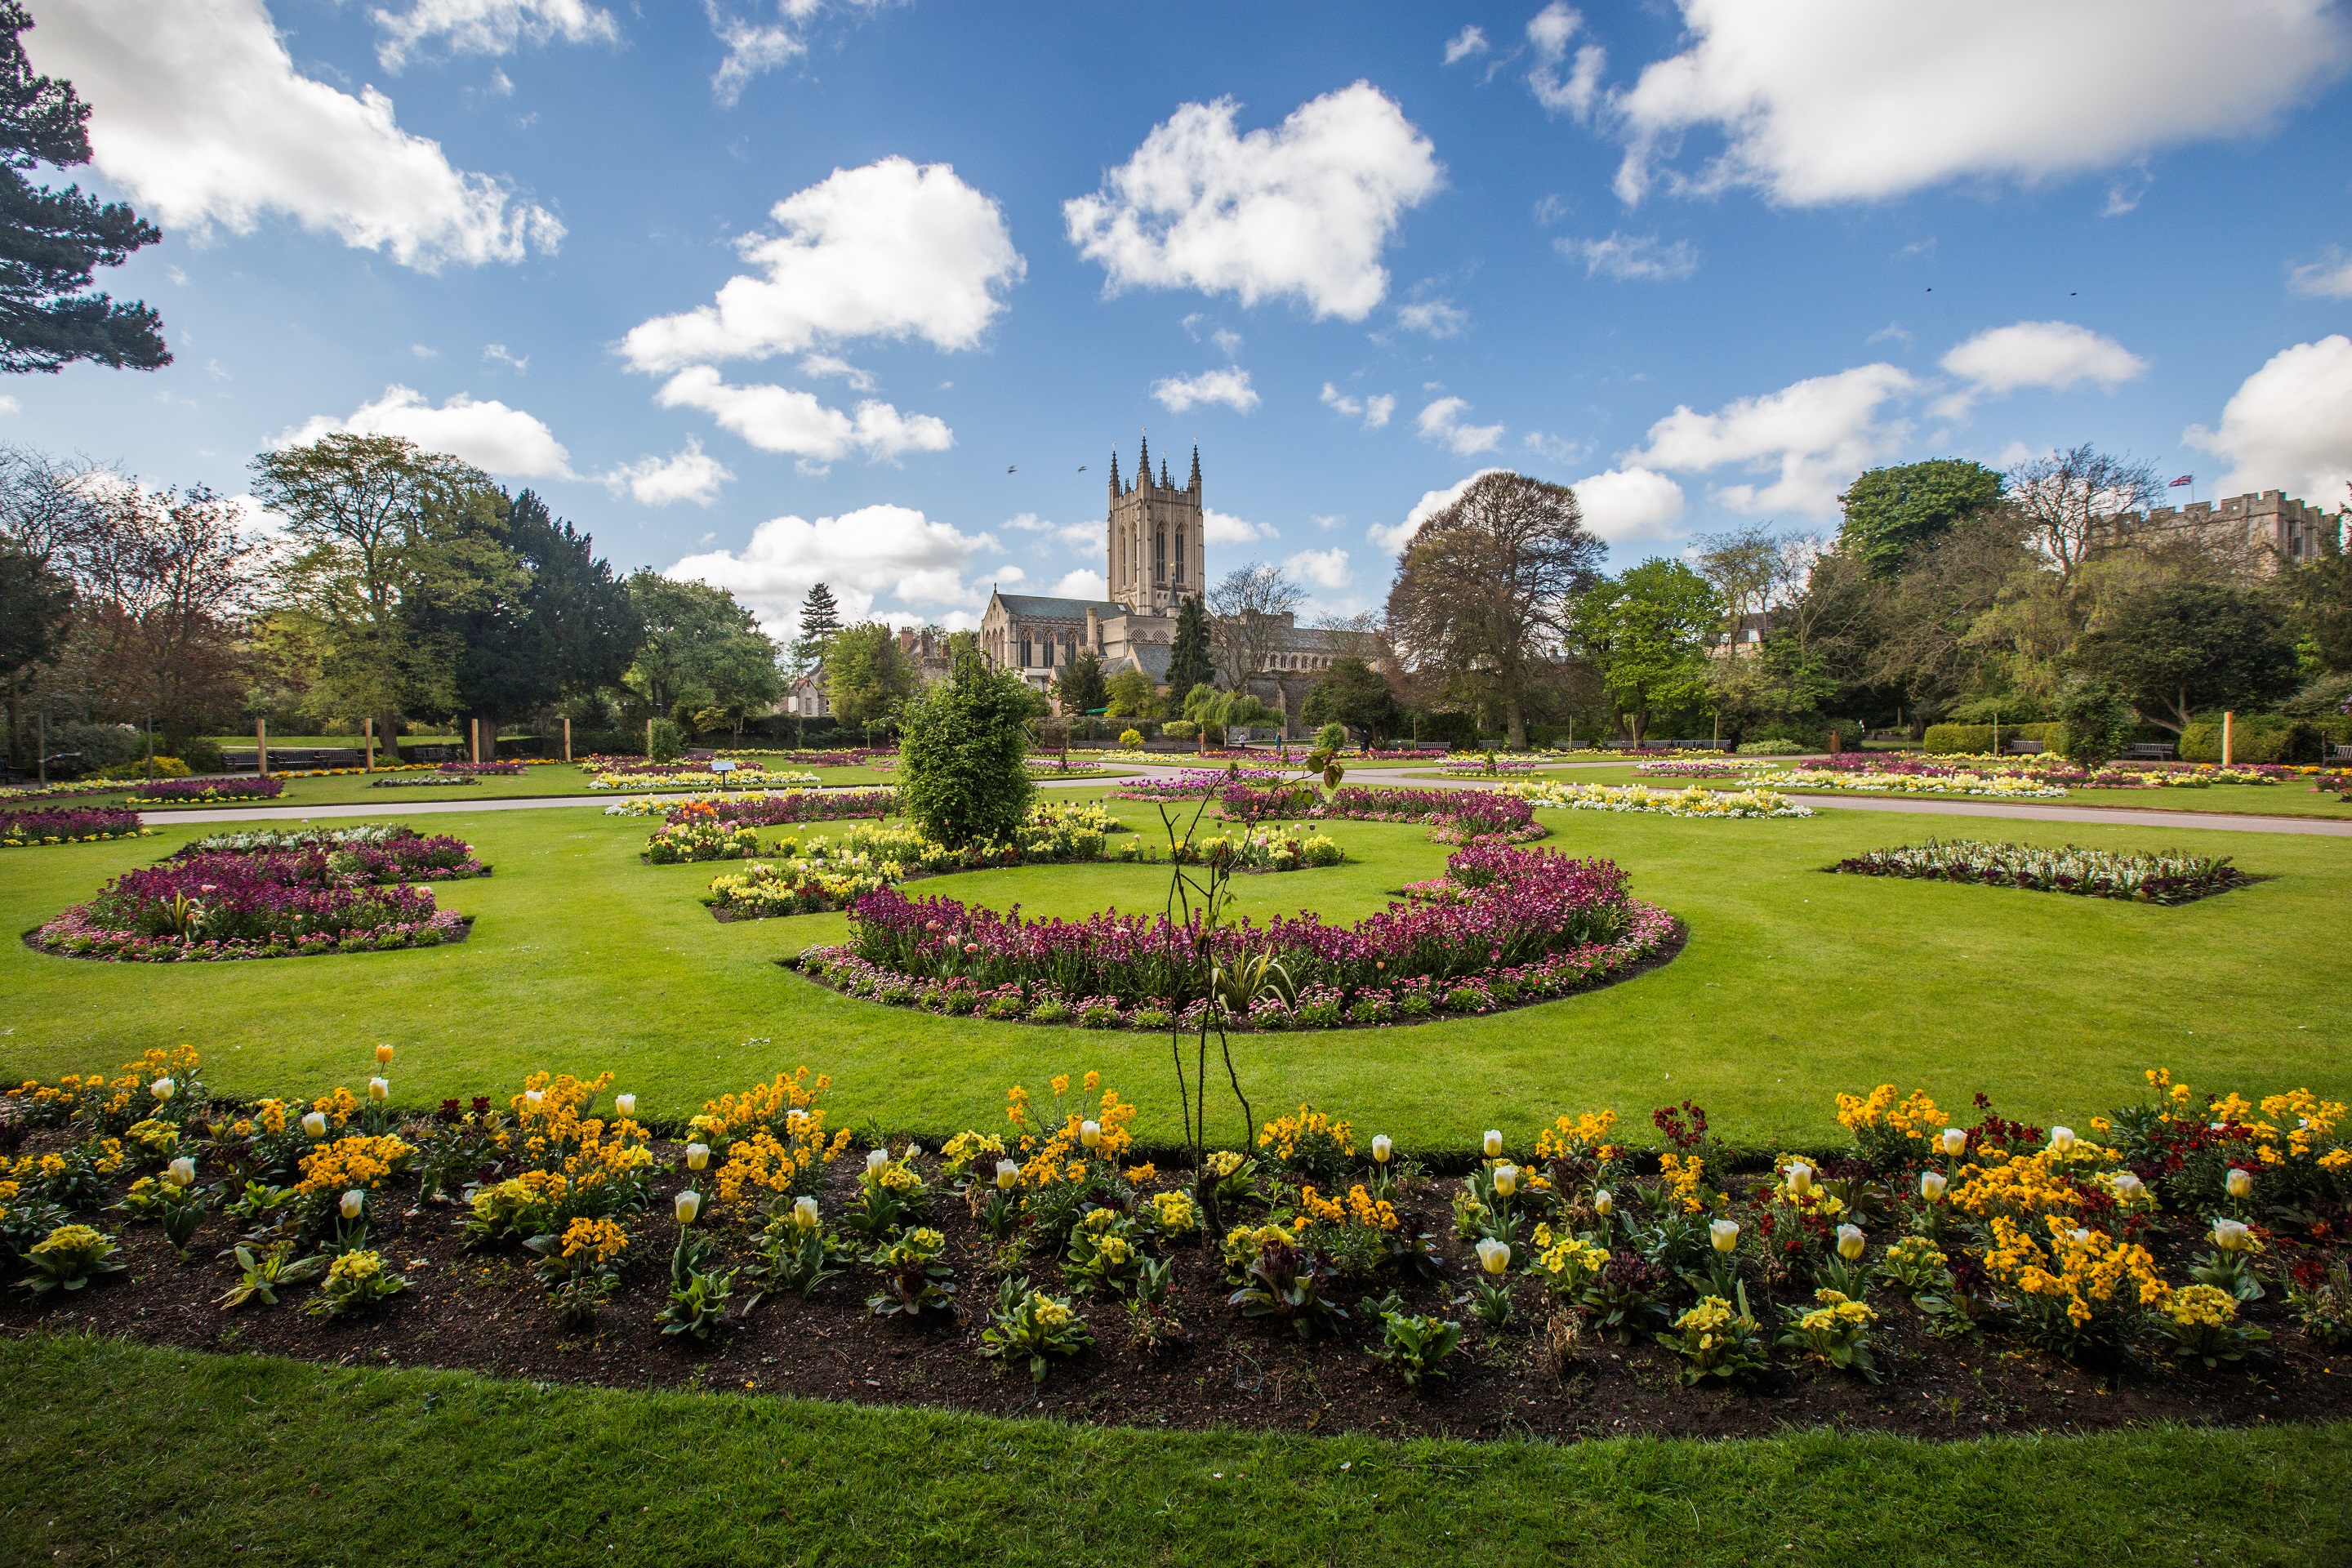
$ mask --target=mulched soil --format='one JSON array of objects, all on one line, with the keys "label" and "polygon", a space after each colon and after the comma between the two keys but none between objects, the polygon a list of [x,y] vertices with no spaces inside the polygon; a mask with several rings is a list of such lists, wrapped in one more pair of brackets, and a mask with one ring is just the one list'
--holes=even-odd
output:
[{"label": "mulched soil", "polygon": [[[629,1388],[698,1387],[1139,1426],[1467,1437],[1762,1436],[1814,1426],[1945,1439],[2026,1432],[2082,1432],[2170,1421],[2239,1426],[2352,1418],[2352,1352],[2329,1352],[2297,1332],[2274,1299],[2251,1304],[2244,1316],[2273,1331],[2273,1344],[2237,1368],[2078,1368],[1997,1338],[1940,1341],[1898,1297],[1877,1295],[1882,1384],[1788,1361],[1740,1389],[1683,1387],[1675,1356],[1654,1345],[1620,1346],[1583,1332],[1561,1345],[1534,1281],[1517,1286],[1519,1321],[1494,1334],[1460,1300],[1476,1262],[1449,1226],[1450,1180],[1429,1178],[1399,1194],[1408,1225],[1439,1237],[1444,1279],[1344,1282],[1337,1296],[1352,1312],[1336,1338],[1308,1342],[1234,1309],[1213,1245],[1179,1247],[1172,1307],[1186,1337],[1153,1356],[1129,1348],[1127,1313],[1115,1298],[1077,1301],[1098,1342],[1033,1387],[1023,1366],[1003,1373],[977,1354],[996,1286],[992,1242],[937,1179],[930,1223],[945,1234],[960,1291],[955,1313],[882,1321],[864,1310],[871,1271],[853,1265],[806,1299],[772,1295],[706,1342],[657,1332],[676,1228],[665,1204],[632,1225],[634,1265],[591,1331],[560,1330],[520,1246],[465,1250],[453,1205],[383,1203],[371,1241],[412,1286],[373,1317],[337,1322],[301,1310],[314,1286],[282,1290],[278,1306],[221,1310],[215,1300],[235,1280],[231,1265],[210,1260],[235,1239],[234,1223],[215,1215],[179,1264],[155,1227],[103,1215],[131,1268],[71,1295],[6,1290],[0,1332],[97,1331],[159,1346],[275,1354],[332,1364],[461,1368],[503,1377]],[[1451,1380],[1416,1394],[1364,1353],[1378,1318],[1362,1301],[1396,1284],[1411,1310],[1459,1318],[1468,1330]],[[826,1172],[828,1214],[854,1189],[857,1161],[845,1155]],[[1059,1289],[1054,1263],[1032,1257],[1024,1269],[1041,1288]],[[52,1147],[56,1134],[35,1133],[25,1148]]]}]

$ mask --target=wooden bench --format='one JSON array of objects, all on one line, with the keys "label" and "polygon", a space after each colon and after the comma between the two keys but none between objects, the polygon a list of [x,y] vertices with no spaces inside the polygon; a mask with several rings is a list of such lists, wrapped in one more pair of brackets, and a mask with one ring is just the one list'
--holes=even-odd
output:
[{"label": "wooden bench", "polygon": [[2174,760],[2177,749],[2175,745],[2168,743],[2139,742],[2127,745],[2123,754],[2126,761],[2167,762]]}]

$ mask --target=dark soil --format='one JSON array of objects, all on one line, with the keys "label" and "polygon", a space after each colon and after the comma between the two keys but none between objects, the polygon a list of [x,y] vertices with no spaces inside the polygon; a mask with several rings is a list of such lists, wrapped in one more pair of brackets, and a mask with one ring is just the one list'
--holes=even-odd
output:
[{"label": "dark soil", "polygon": [[[1570,1439],[1601,1436],[1744,1436],[1819,1426],[1945,1439],[2006,1432],[2086,1431],[2165,1421],[2240,1426],[2352,1418],[2352,1352],[2329,1353],[2297,1331],[2273,1296],[2245,1310],[2277,1337],[2254,1358],[2215,1373],[2163,1363],[2083,1369],[1995,1338],[1939,1340],[1897,1296],[1878,1294],[1880,1384],[1789,1359],[1750,1386],[1688,1389],[1676,1381],[1677,1359],[1655,1345],[1617,1346],[1581,1331],[1561,1352],[1535,1282],[1517,1285],[1518,1322],[1490,1333],[1459,1300],[1475,1262],[1447,1224],[1452,1183],[1424,1179],[1398,1194],[1408,1226],[1438,1236],[1444,1278],[1344,1282],[1337,1296],[1351,1312],[1334,1339],[1307,1342],[1228,1306],[1223,1267],[1213,1243],[1179,1247],[1172,1307],[1186,1337],[1154,1357],[1129,1347],[1127,1313],[1116,1298],[1078,1300],[1097,1346],[1055,1366],[1038,1390],[1020,1366],[1002,1373],[977,1354],[998,1279],[989,1269],[994,1245],[937,1177],[930,1223],[945,1234],[960,1291],[955,1313],[881,1321],[865,1310],[871,1270],[853,1265],[807,1299],[772,1295],[704,1343],[657,1332],[676,1230],[666,1203],[632,1224],[631,1267],[592,1331],[568,1332],[556,1326],[521,1247],[463,1248],[453,1205],[405,1206],[411,1192],[388,1191],[371,1242],[412,1285],[371,1318],[336,1322],[301,1310],[315,1286],[282,1291],[278,1307],[217,1308],[235,1273],[212,1257],[234,1241],[234,1223],[215,1214],[179,1264],[155,1227],[103,1215],[131,1268],[72,1294],[5,1290],[0,1332],[102,1331],[156,1345],[277,1354],[329,1363],[460,1368],[500,1376],[633,1388],[689,1386],[1179,1429],[1229,1426],[1300,1432]],[[1451,1380],[1417,1394],[1365,1353],[1379,1322],[1364,1300],[1397,1285],[1411,1310],[1454,1316],[1468,1330]],[[845,1156],[828,1170],[827,1212],[835,1212],[854,1183],[856,1161]],[[1055,1262],[1033,1256],[1023,1268],[1040,1288],[1059,1289]]]}]

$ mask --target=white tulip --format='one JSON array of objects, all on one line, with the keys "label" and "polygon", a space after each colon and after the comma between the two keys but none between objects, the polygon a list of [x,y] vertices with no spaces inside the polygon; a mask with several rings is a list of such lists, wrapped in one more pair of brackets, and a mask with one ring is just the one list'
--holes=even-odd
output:
[{"label": "white tulip", "polygon": [[616,1095],[614,1103],[617,1113],[624,1118],[634,1118],[636,1106],[636,1097],[632,1093]]},{"label": "white tulip", "polygon": [[1490,1158],[1499,1157],[1503,1152],[1503,1135],[1499,1130],[1488,1130],[1483,1135],[1483,1149],[1486,1155]]},{"label": "white tulip", "polygon": [[869,1172],[877,1172],[889,1163],[889,1155],[887,1148],[877,1148],[870,1151],[866,1158],[866,1167]]},{"label": "white tulip", "polygon": [[919,1158],[922,1153],[922,1150],[919,1142],[911,1142],[906,1146],[901,1156],[902,1160],[911,1162]]},{"label": "white tulip", "polygon": [[821,1221],[817,1201],[812,1196],[803,1195],[795,1200],[793,1215],[795,1226],[803,1231],[812,1231],[819,1227]]},{"label": "white tulip", "polygon": [[2092,1233],[2088,1228],[2078,1227],[2072,1230],[2069,1235],[2070,1241],[2076,1246],[2088,1245]]},{"label": "white tulip", "polygon": [[153,1099],[160,1103],[168,1101],[175,1095],[177,1087],[174,1081],[168,1077],[157,1079],[151,1086],[151,1093]]},{"label": "white tulip", "polygon": [[2247,1249],[2252,1242],[2249,1227],[2242,1222],[2229,1217],[2217,1220],[2209,1236],[2214,1246],[2221,1251],[2233,1253]]},{"label": "white tulip", "polygon": [[1494,1190],[1498,1196],[1507,1199],[1515,1195],[1518,1183],[1519,1170],[1514,1165],[1507,1163],[1495,1167],[1493,1173]]},{"label": "white tulip", "polygon": [[681,1226],[693,1225],[698,1215],[701,1201],[698,1193],[689,1188],[679,1192],[674,1198],[674,1212],[677,1221]]},{"label": "white tulip", "polygon": [[2137,1201],[2145,1192],[2144,1183],[2133,1173],[2126,1170],[2114,1174],[2111,1180],[2112,1188],[2118,1198],[2126,1201]]},{"label": "white tulip", "polygon": [[1597,1189],[1592,1200],[1595,1212],[1600,1217],[1608,1218],[1613,1212],[1613,1196],[1608,1189]]},{"label": "white tulip", "polygon": [[527,1105],[535,1108],[542,1103],[544,1097],[543,1091],[537,1089],[526,1089],[524,1096]]},{"label": "white tulip", "polygon": [[1376,1163],[1386,1164],[1391,1157],[1393,1147],[1391,1139],[1386,1134],[1374,1136],[1370,1146],[1373,1158]]},{"label": "white tulip", "polygon": [[1947,1128],[1941,1132],[1939,1141],[1941,1151],[1947,1157],[1957,1157],[1967,1152],[1968,1133],[1959,1128]]},{"label": "white tulip", "polygon": [[195,1176],[196,1165],[194,1159],[186,1155],[172,1160],[166,1168],[166,1178],[173,1185],[185,1187],[192,1184]]},{"label": "white tulip", "polygon": [[1009,1190],[1017,1184],[1020,1173],[1020,1166],[1012,1159],[1000,1159],[996,1165],[995,1178],[996,1185],[1002,1190]]},{"label": "white tulip", "polygon": [[1948,1184],[1947,1178],[1940,1173],[1929,1171],[1922,1173],[1920,1180],[1920,1194],[1923,1199],[1930,1203],[1943,1202]]},{"label": "white tulip", "polygon": [[366,1194],[362,1189],[353,1188],[345,1191],[341,1195],[339,1207],[341,1217],[347,1220],[355,1220],[361,1217],[364,1207]]},{"label": "white tulip", "polygon": [[686,1146],[685,1156],[688,1168],[694,1172],[700,1172],[707,1168],[710,1155],[710,1148],[706,1144],[696,1142]]},{"label": "white tulip", "polygon": [[1710,1222],[1710,1237],[1714,1250],[1727,1254],[1736,1250],[1741,1228],[1738,1223],[1727,1219],[1717,1219]]},{"label": "white tulip", "polygon": [[1856,1226],[1843,1223],[1836,1230],[1836,1248],[1841,1258],[1848,1262],[1858,1261],[1864,1255],[1866,1248],[1866,1235]]},{"label": "white tulip", "polygon": [[1792,1196],[1801,1198],[1810,1195],[1814,1191],[1813,1170],[1809,1164],[1798,1161],[1786,1168],[1787,1185]]},{"label": "white tulip", "polygon": [[1511,1258],[1511,1247],[1507,1244],[1492,1238],[1482,1238],[1476,1245],[1475,1251],[1484,1270],[1490,1275],[1500,1276],[1508,1268]]},{"label": "white tulip", "polygon": [[373,1077],[369,1081],[368,1089],[371,1100],[381,1103],[388,1098],[389,1086],[388,1079],[381,1077]]},{"label": "white tulip", "polygon": [[2052,1152],[2062,1155],[2069,1153],[2074,1150],[2077,1142],[2076,1135],[2072,1129],[2062,1125],[2053,1125],[2050,1130],[2049,1148]]},{"label": "white tulip", "polygon": [[1082,1121],[1080,1127],[1080,1142],[1087,1148],[1090,1150],[1098,1146],[1101,1140],[1101,1129],[1099,1123],[1091,1120]]},{"label": "white tulip", "polygon": [[2236,1200],[2243,1200],[2252,1194],[2253,1184],[2252,1173],[2242,1168],[2234,1166],[2229,1169],[2225,1180],[2225,1189],[2228,1196]]},{"label": "white tulip", "polygon": [[314,1110],[301,1117],[300,1124],[305,1134],[313,1139],[324,1138],[328,1130],[327,1120],[324,1112]]}]

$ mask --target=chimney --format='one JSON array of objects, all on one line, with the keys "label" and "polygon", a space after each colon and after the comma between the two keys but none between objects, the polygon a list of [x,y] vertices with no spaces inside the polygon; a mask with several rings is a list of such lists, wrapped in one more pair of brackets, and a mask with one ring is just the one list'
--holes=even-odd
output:
[{"label": "chimney", "polygon": [[1102,646],[1097,613],[1095,607],[1089,604],[1086,613],[1086,635],[1087,647],[1099,652]]}]

